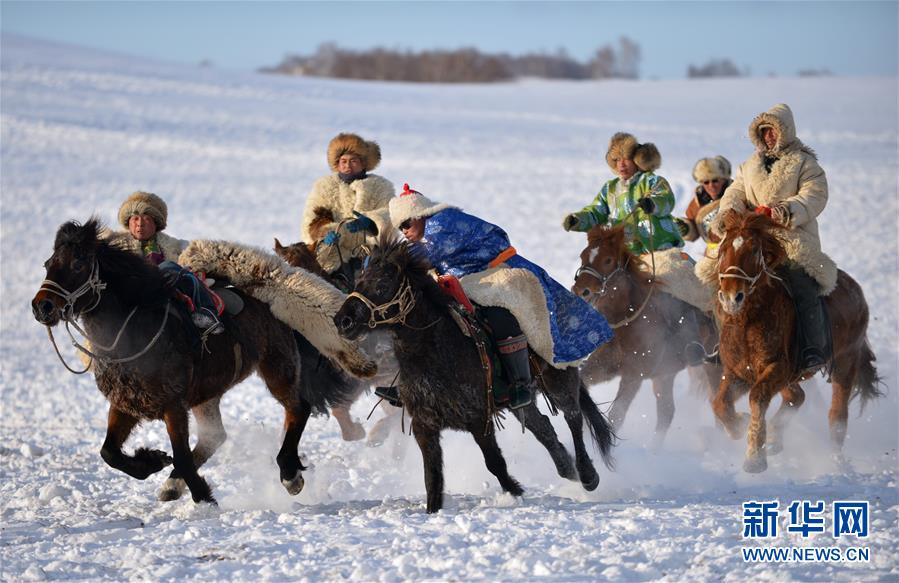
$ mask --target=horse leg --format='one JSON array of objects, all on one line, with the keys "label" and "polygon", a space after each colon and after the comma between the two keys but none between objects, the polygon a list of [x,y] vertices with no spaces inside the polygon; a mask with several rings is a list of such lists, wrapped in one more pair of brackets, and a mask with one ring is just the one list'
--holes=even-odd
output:
[{"label": "horse leg", "polygon": [[851,366],[839,366],[844,363],[837,362],[832,377],[832,401],[828,415],[830,436],[831,452],[834,457],[841,461],[842,455],[842,450],[848,426],[848,412],[852,386],[858,369],[854,362]]},{"label": "horse leg", "polygon": [[674,375],[667,375],[662,377],[656,377],[652,379],[654,393],[656,398],[657,420],[655,431],[652,441],[651,449],[656,451],[660,449],[674,417],[675,407],[673,395]]},{"label": "horse leg", "polygon": [[537,406],[533,403],[523,409],[525,426],[548,451],[556,467],[559,476],[571,480],[578,480],[578,474],[571,456],[563,444],[558,440],[558,436],[547,416],[540,412]]},{"label": "horse leg", "polygon": [[627,412],[638,391],[642,382],[641,378],[629,377],[622,375],[619,385],[618,391],[614,399],[608,415],[613,431],[617,431],[623,423]]},{"label": "horse leg", "polygon": [[570,429],[572,435],[575,452],[576,465],[581,483],[585,490],[590,491],[594,490],[599,484],[599,476],[587,452],[583,436],[584,419],[580,409],[575,409],[563,410],[565,419]]},{"label": "horse leg", "polygon": [[764,447],[766,439],[766,425],[765,416],[772,397],[775,392],[767,383],[756,383],[752,388],[749,395],[750,411],[750,419],[747,437],[748,445],[742,469],[748,473],[760,473],[767,469],[766,453]]},{"label": "horse leg", "polygon": [[736,440],[742,438],[745,433],[748,423],[748,419],[746,415],[737,413],[734,406],[733,374],[730,370],[725,370],[721,377],[718,391],[712,403],[712,408],[717,420],[721,423],[729,437]]},{"label": "horse leg", "polygon": [[281,483],[291,495],[297,495],[304,487],[304,479],[301,472],[306,469],[299,459],[298,448],[304,429],[311,413],[311,405],[304,399],[300,398],[296,406],[285,406],[285,418],[284,423],[285,433],[281,448],[276,458],[279,467]]},{"label": "horse leg", "polygon": [[212,504],[217,504],[206,481],[197,473],[189,443],[189,431],[188,412],[184,407],[172,407],[164,412],[164,419],[173,449],[174,466],[178,473],[185,481],[195,503],[208,502]]},{"label": "horse leg", "polygon": [[[194,463],[197,468],[202,467],[226,440],[227,436],[222,420],[220,409],[220,403],[221,397],[219,396],[196,406],[191,409],[197,425],[198,441],[192,452]],[[158,500],[163,501],[172,501],[180,498],[188,487],[176,470],[173,470],[158,493]]]},{"label": "horse leg", "polygon": [[427,498],[427,513],[437,513],[443,507],[443,495],[444,485],[442,451],[440,440],[440,430],[424,425],[413,418],[412,425],[413,433],[423,456],[424,475]]},{"label": "horse leg", "polygon": [[483,435],[483,424],[478,424],[478,427],[471,431],[471,434],[482,451],[487,469],[497,478],[503,490],[515,496],[521,496],[524,492],[519,482],[512,477],[508,472],[507,465],[503,455],[496,441],[494,433]]},{"label": "horse leg", "polygon": [[122,451],[123,445],[138,422],[137,418],[124,412],[111,407],[108,414],[107,429],[107,434],[101,449],[101,457],[108,465],[138,479],[143,480],[172,463],[172,459],[166,452],[144,448],[137,449],[132,457],[127,455]]},{"label": "horse leg", "polygon": [[781,452],[783,448],[783,433],[788,423],[795,415],[805,399],[805,394],[802,388],[798,384],[794,383],[786,387],[780,391],[782,399],[781,405],[771,421],[771,430],[767,438],[766,449],[769,455],[775,455]]},{"label": "horse leg", "polygon": [[386,440],[393,428],[397,426],[397,417],[402,413],[403,409],[389,404],[387,401],[383,401],[380,406],[386,415],[377,421],[368,433],[367,445],[371,447],[379,446]]},{"label": "horse leg", "polygon": [[361,424],[353,420],[350,414],[350,406],[336,406],[331,409],[331,414],[337,421],[340,427],[343,441],[355,441],[363,439],[366,434],[365,430]]}]

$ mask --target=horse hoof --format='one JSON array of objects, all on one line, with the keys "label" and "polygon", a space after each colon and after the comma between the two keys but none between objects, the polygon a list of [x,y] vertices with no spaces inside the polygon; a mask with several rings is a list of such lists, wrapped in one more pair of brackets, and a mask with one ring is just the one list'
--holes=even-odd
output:
[{"label": "horse hoof", "polygon": [[298,471],[293,479],[289,480],[281,479],[282,484],[290,495],[294,496],[298,494],[304,489],[305,481],[300,470]]},{"label": "horse hoof", "polygon": [[582,484],[583,488],[587,491],[591,491],[595,490],[598,486],[600,479],[599,474],[593,471],[593,477],[586,481],[582,480]]},{"label": "horse hoof", "polygon": [[743,470],[748,473],[759,473],[764,472],[767,468],[767,462],[765,456],[757,456],[755,457],[749,457],[744,460],[743,466]]},{"label": "horse hoof", "polygon": [[766,451],[768,455],[777,455],[783,451],[783,445],[781,441],[774,441],[766,444]]},{"label": "horse hoof", "polygon": [[345,429],[341,427],[341,436],[344,441],[357,441],[365,438],[366,434],[364,427],[358,423],[354,423]]},{"label": "horse hoof", "polygon": [[164,483],[157,496],[159,501],[164,502],[179,500],[186,490],[186,484],[183,480],[168,478]]}]

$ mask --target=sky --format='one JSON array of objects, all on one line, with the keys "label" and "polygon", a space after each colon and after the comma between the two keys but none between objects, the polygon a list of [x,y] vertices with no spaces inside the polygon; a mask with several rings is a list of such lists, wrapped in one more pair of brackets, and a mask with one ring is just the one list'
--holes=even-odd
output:
[{"label": "sky", "polygon": [[515,54],[562,49],[579,61],[589,60],[598,48],[626,36],[639,43],[642,51],[640,77],[666,79],[685,78],[688,65],[702,65],[713,59],[726,58],[754,76],[793,75],[804,69],[826,69],[838,75],[897,75],[899,3],[893,1],[727,2],[342,2],[26,2],[0,1],[0,30],[43,39],[186,63],[209,61],[218,68],[247,70],[276,65],[287,54],[312,54],[321,42],[336,42],[342,48],[365,49],[377,46],[404,50],[449,49],[473,46],[483,51]]}]

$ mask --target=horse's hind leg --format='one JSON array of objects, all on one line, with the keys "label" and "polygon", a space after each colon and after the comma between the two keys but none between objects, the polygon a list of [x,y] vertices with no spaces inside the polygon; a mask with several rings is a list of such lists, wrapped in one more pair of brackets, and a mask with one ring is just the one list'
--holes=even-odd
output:
[{"label": "horse's hind leg", "polygon": [[667,375],[662,377],[657,377],[652,379],[653,389],[656,400],[657,420],[655,431],[652,441],[651,447],[654,451],[660,449],[674,417],[675,407],[673,395],[674,375]]},{"label": "horse's hind leg", "polygon": [[643,379],[630,377],[622,376],[617,393],[614,399],[608,415],[613,431],[618,431],[622,425],[626,416],[627,412],[639,389]]},{"label": "horse's hind leg", "polygon": [[101,457],[110,466],[138,479],[142,480],[155,473],[160,471],[166,466],[172,463],[172,458],[162,451],[143,448],[136,450],[134,456],[124,455],[122,447],[138,422],[138,418],[111,407],[108,414],[107,433],[101,451]]},{"label": "horse's hind leg", "polygon": [[[191,409],[197,425],[198,441],[192,452],[194,463],[198,469],[208,460],[226,440],[227,436],[222,420],[220,409],[220,403],[221,397],[216,397]],[[181,497],[188,487],[176,470],[173,470],[158,493],[158,500],[163,501],[172,501]]]},{"label": "horse's hind leg", "polygon": [[173,407],[165,411],[164,418],[169,436],[173,449],[174,467],[185,481],[195,503],[206,502],[217,504],[206,481],[197,473],[189,443],[189,427],[187,410],[181,407]]},{"label": "horse's hind leg", "polygon": [[492,432],[487,435],[483,435],[483,424],[479,424],[478,428],[471,432],[476,442],[482,451],[487,469],[498,479],[503,490],[515,496],[521,496],[523,493],[523,489],[518,481],[513,478],[508,472],[507,465],[503,455],[496,441],[495,436]]},{"label": "horse's hind leg", "polygon": [[427,495],[427,513],[437,513],[443,507],[443,496],[444,484],[442,450],[439,430],[424,425],[413,417],[412,426],[413,433],[423,456],[424,476]]},{"label": "horse's hind leg", "polygon": [[571,456],[563,444],[558,440],[558,436],[549,419],[533,403],[523,409],[525,426],[548,451],[556,467],[559,476],[571,480],[578,480],[578,475]]},{"label": "horse's hind leg", "polygon": [[858,370],[857,364],[853,363],[849,366],[844,366],[838,359],[832,375],[832,400],[828,415],[830,436],[831,454],[841,461],[843,445],[847,434],[849,406],[852,386]]},{"label": "horse's hind leg", "polygon": [[775,455],[781,452],[783,448],[783,434],[786,427],[790,421],[795,415],[805,399],[805,394],[802,388],[798,384],[794,383],[781,390],[782,403],[770,422],[771,428],[767,438],[766,449],[768,454]]},{"label": "horse's hind leg", "polygon": [[592,461],[587,452],[583,436],[584,422],[583,415],[579,409],[573,409],[563,410],[565,419],[571,431],[575,453],[576,465],[581,483],[585,490],[590,491],[594,490],[598,485],[600,479]]}]

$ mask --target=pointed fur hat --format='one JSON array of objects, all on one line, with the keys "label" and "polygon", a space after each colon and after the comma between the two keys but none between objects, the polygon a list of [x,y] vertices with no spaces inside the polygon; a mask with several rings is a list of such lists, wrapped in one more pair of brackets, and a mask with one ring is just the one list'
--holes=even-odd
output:
[{"label": "pointed fur hat", "polygon": [[330,141],[328,148],[328,162],[331,169],[336,172],[338,171],[338,160],[344,154],[349,153],[357,155],[362,161],[365,171],[372,171],[381,162],[381,153],[379,145],[373,141],[366,141],[357,134],[349,133],[340,133]]},{"label": "pointed fur hat", "polygon": [[633,135],[623,132],[619,132],[611,137],[606,156],[607,163],[614,172],[618,172],[615,163],[620,158],[632,159],[640,170],[646,172],[652,172],[661,166],[661,156],[655,145],[651,143],[640,144]]}]

